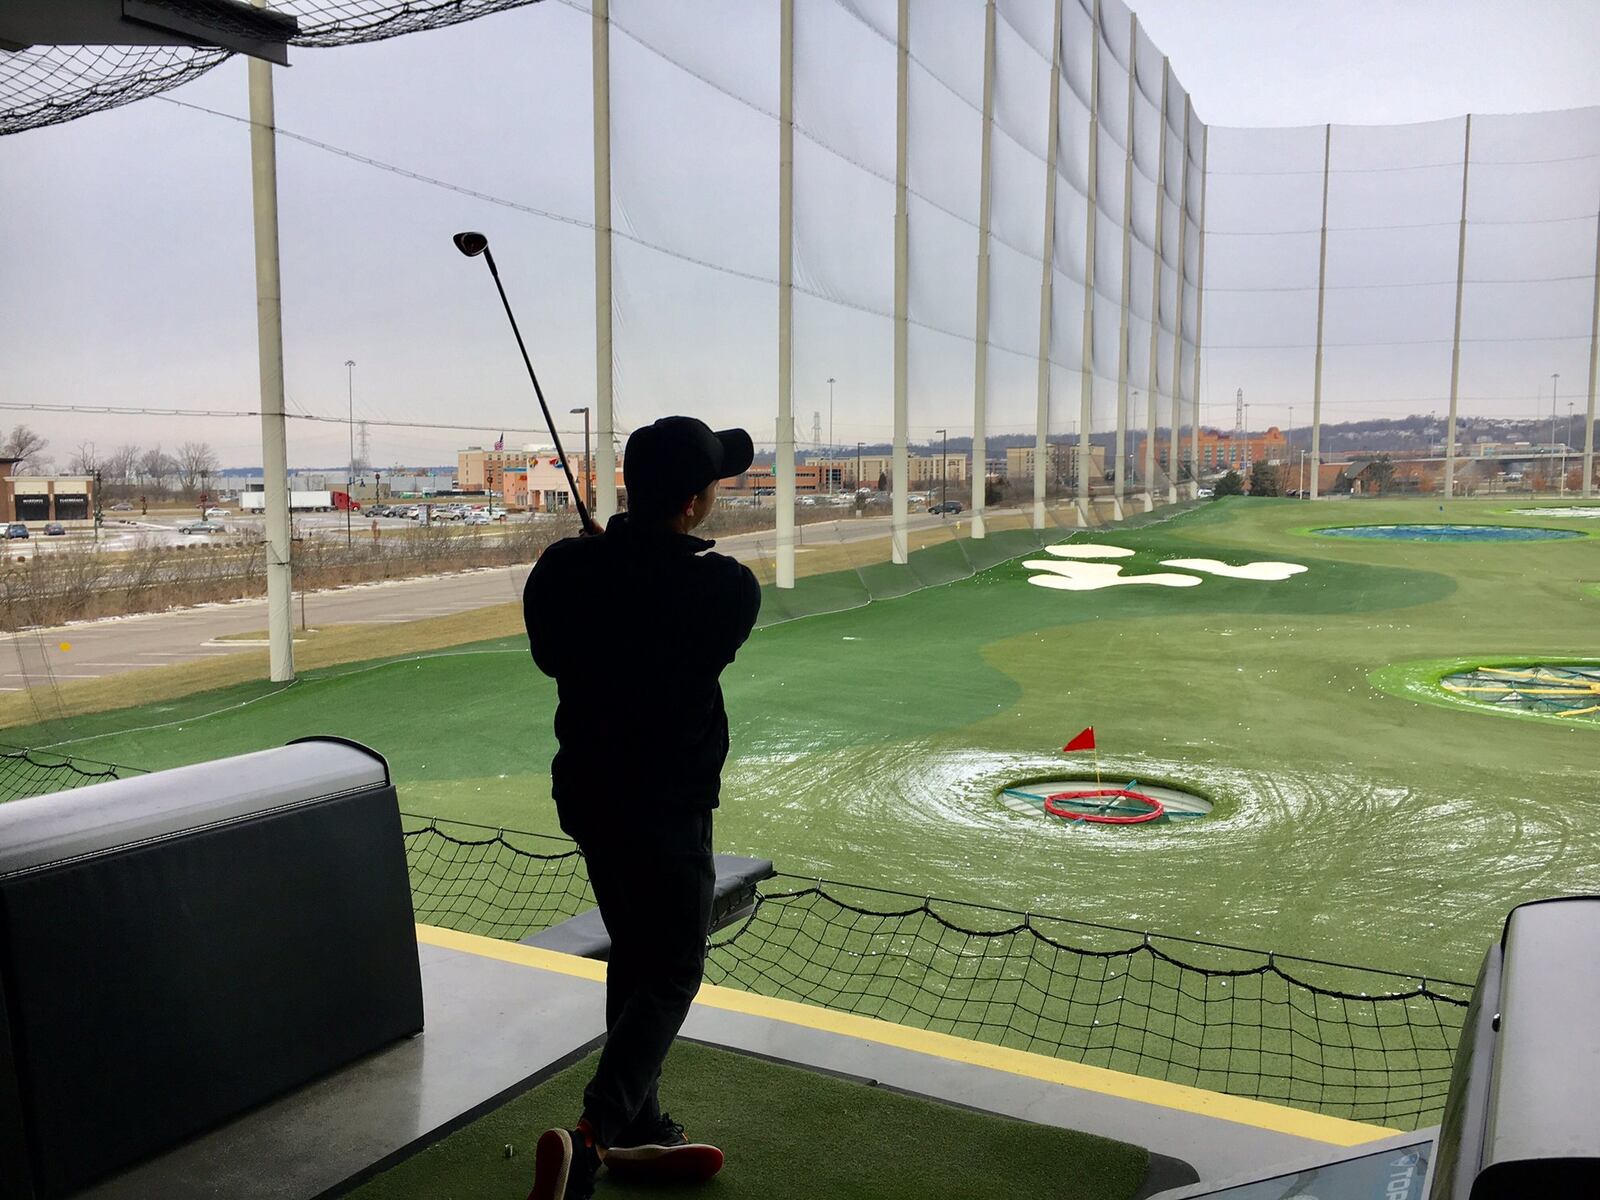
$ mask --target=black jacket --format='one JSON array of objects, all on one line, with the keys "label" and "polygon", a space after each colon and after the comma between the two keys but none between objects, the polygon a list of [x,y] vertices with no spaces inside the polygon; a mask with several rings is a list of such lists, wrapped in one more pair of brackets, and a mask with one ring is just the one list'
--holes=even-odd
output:
[{"label": "black jacket", "polygon": [[585,803],[596,792],[629,805],[698,809],[716,808],[728,745],[728,724],[718,677],[752,631],[760,606],[759,585],[750,570],[730,557],[708,552],[713,542],[678,533],[635,530],[624,513],[611,518],[603,535],[561,540],[545,550],[534,566],[524,592],[524,616],[532,655],[540,670],[557,680],[559,697],[554,726],[560,747],[552,763],[553,795],[559,807]]}]

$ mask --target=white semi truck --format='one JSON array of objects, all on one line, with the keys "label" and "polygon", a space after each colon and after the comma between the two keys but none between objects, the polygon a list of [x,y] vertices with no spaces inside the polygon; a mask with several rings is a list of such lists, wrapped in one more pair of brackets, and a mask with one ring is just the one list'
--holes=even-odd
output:
[{"label": "white semi truck", "polygon": [[[349,507],[359,511],[359,506],[353,505],[347,492],[323,490],[293,490],[290,494],[290,506],[292,511],[342,511]],[[239,508],[245,512],[262,512],[265,505],[265,492],[252,490],[240,493]]]}]

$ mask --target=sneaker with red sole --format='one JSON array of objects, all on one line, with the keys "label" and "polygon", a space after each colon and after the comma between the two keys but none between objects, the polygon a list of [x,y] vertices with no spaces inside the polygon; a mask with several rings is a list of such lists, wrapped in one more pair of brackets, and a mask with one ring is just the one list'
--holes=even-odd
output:
[{"label": "sneaker with red sole", "polygon": [[723,1151],[713,1145],[689,1142],[684,1135],[683,1127],[663,1113],[658,1126],[646,1134],[644,1140],[634,1145],[613,1147],[608,1150],[605,1161],[608,1172],[619,1179],[654,1182],[697,1183],[708,1181],[720,1171],[724,1163]]},{"label": "sneaker with red sole", "polygon": [[557,1128],[548,1130],[539,1137],[534,1154],[535,1179],[527,1200],[588,1200],[593,1194],[595,1177],[600,1165],[600,1159],[590,1130],[584,1124],[572,1130]]}]

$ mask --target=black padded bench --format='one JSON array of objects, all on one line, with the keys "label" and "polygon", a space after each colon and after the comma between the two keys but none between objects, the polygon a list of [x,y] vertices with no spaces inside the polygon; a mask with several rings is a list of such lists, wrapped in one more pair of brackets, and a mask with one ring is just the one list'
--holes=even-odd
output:
[{"label": "black padded bench", "polygon": [[284,747],[0,805],[0,1200],[43,1200],[63,1196],[423,1028],[422,994],[407,867],[396,795],[382,757],[353,743],[313,738]]},{"label": "black padded bench", "polygon": [[[711,929],[715,931],[744,918],[754,904],[757,884],[775,874],[773,863],[769,860],[717,853],[714,857],[716,877],[712,912]],[[608,959],[611,939],[597,907],[520,940],[522,944],[598,960]]]}]

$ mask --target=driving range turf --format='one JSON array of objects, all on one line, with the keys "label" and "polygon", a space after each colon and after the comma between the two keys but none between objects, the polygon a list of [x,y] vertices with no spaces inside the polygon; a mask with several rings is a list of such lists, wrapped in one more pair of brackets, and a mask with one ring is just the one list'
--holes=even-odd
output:
[{"label": "driving range turf", "polygon": [[[678,1042],[666,1063],[664,1100],[694,1138],[729,1148],[728,1165],[710,1185],[692,1187],[625,1185],[605,1177],[596,1194],[608,1198],[694,1194],[716,1200],[801,1200],[820,1196],[895,1199],[939,1193],[983,1200],[1028,1196],[1058,1200],[1126,1200],[1138,1190],[1148,1163],[1146,1151],[1124,1143],[943,1105],[850,1080],[798,1069],[692,1043]],[[571,1122],[582,1107],[582,1090],[595,1065],[593,1057],[581,1061],[354,1191],[353,1200],[410,1200],[522,1195],[532,1183],[533,1144],[542,1129]]]},{"label": "driving range turf", "polygon": [[[1299,502],[1232,498],[1139,527],[1106,526],[1072,539],[1133,548],[1128,573],[1160,571],[1163,557],[1302,562],[1309,571],[1278,583],[1209,577],[1198,587],[1064,592],[1029,586],[1022,558],[871,605],[789,620],[807,608],[841,606],[953,577],[1006,555],[1043,558],[1021,532],[918,550],[911,564],[822,574],[790,594],[767,590],[766,620],[723,677],[734,741],[716,826],[719,849],[774,858],[780,870],[1465,980],[1512,904],[1541,895],[1600,890],[1600,819],[1594,782],[1600,727],[1420,702],[1374,676],[1400,662],[1600,656],[1600,539],[1461,545],[1332,539],[1311,531],[1329,524],[1443,522],[1548,526],[1593,532],[1594,521],[1508,513],[1509,501],[1402,501]],[[554,686],[534,669],[520,637],[315,670],[290,687],[261,683],[4,732],[0,739],[153,769],[262,748],[314,733],[354,737],[389,756],[405,811],[555,833],[548,788]],[[994,795],[1006,782],[1062,770],[1064,740],[1092,723],[1108,780],[1161,779],[1188,786],[1217,802],[1210,818],[1157,828],[1081,828],[1009,811]]]}]

